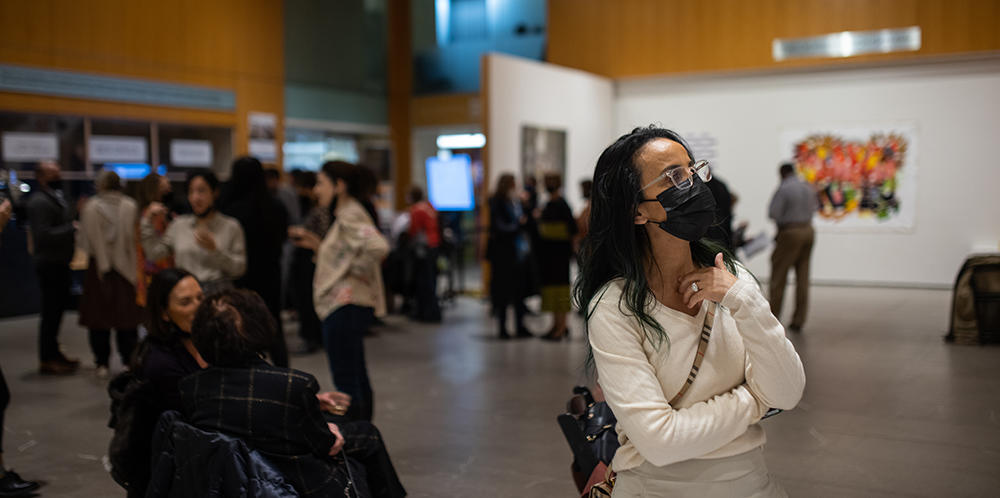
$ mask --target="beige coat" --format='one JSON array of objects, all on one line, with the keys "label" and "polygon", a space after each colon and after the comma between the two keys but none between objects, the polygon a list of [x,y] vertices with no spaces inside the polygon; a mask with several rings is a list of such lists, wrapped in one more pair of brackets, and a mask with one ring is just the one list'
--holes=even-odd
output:
[{"label": "beige coat", "polygon": [[112,191],[101,193],[87,201],[81,213],[79,235],[77,239],[77,246],[96,262],[99,277],[113,270],[121,275],[132,284],[136,285],[136,228],[138,216],[138,207],[135,201],[121,193]]},{"label": "beige coat", "polygon": [[352,199],[337,210],[336,220],[321,243],[317,252],[314,282],[314,297],[315,309],[320,319],[324,319],[341,307],[349,304],[373,308],[376,316],[384,316],[386,307],[381,268],[381,263],[389,251],[389,244],[362,205]]}]

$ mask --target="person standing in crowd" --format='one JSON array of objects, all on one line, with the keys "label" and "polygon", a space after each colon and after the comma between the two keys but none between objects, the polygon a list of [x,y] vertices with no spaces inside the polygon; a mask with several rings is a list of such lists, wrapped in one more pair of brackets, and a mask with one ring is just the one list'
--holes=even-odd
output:
[{"label": "person standing in crowd", "polygon": [[577,223],[569,206],[562,195],[562,177],[557,174],[546,174],[543,180],[545,189],[549,196],[548,201],[542,211],[538,221],[539,241],[536,253],[539,264],[542,296],[542,310],[553,314],[554,321],[552,329],[541,338],[552,341],[558,341],[568,337],[567,314],[572,308],[570,293],[570,262],[573,256],[573,242],[578,229]]},{"label": "person standing in crowd", "polygon": [[288,220],[289,224],[300,224],[303,214],[301,210],[297,192],[293,188],[282,181],[282,173],[275,164],[268,163],[264,168],[264,172],[267,190],[270,195],[281,203],[285,209],[288,216]]},{"label": "person standing in crowd", "polygon": [[40,373],[62,375],[73,373],[79,368],[79,361],[65,356],[60,349],[58,337],[64,310],[69,305],[71,281],[70,262],[74,254],[75,234],[74,214],[70,202],[63,196],[61,173],[56,163],[47,161],[39,164],[35,174],[39,190],[29,198],[26,209],[29,223],[34,262],[41,291],[41,314],[39,326],[39,347]]},{"label": "person standing in crowd", "polygon": [[409,193],[410,206],[409,213],[410,222],[408,232],[414,263],[413,279],[416,306],[412,311],[413,317],[420,322],[441,322],[441,310],[437,295],[437,260],[440,243],[440,233],[437,212],[429,201],[425,200],[423,190],[418,186],[413,186]]},{"label": "person standing in crowd", "polygon": [[511,337],[507,330],[507,313],[509,307],[514,306],[516,336],[520,338],[534,337],[524,324],[524,317],[527,311],[524,301],[528,291],[530,246],[530,241],[527,232],[528,216],[524,213],[521,201],[517,194],[514,176],[506,172],[498,178],[496,190],[489,201],[490,217],[489,234],[486,256],[490,263],[490,290],[493,312],[498,320],[499,338],[505,340]]},{"label": "person standing in crowd", "polygon": [[815,235],[812,225],[812,219],[819,206],[817,194],[806,182],[797,177],[793,163],[781,164],[779,171],[781,182],[770,203],[768,216],[778,225],[774,251],[771,258],[772,268],[770,283],[770,304],[772,313],[777,317],[781,316],[788,271],[791,267],[795,269],[796,279],[795,307],[789,331],[800,332],[805,322],[808,309],[810,278],[810,261]]},{"label": "person standing in crowd", "polygon": [[367,369],[363,339],[375,317],[385,315],[386,303],[380,265],[389,251],[389,244],[379,231],[367,211],[356,198],[363,193],[358,177],[357,166],[342,161],[332,161],[324,164],[317,180],[315,191],[319,206],[332,210],[331,216],[335,221],[321,241],[314,232],[301,228],[291,232],[296,244],[316,251],[316,267],[313,289],[313,297],[317,315],[322,321],[323,339],[336,389],[351,396],[352,402],[348,415],[351,419],[372,421],[374,407],[373,394]]},{"label": "person standing in crowd", "polygon": [[246,248],[243,230],[238,221],[216,211],[216,202],[219,196],[219,181],[211,171],[200,170],[189,174],[187,185],[188,198],[193,214],[179,216],[172,221],[162,235],[156,232],[153,220],[167,212],[167,208],[161,203],[153,203],[141,220],[141,236],[145,257],[151,260],[157,260],[172,255],[176,266],[191,273],[207,288],[225,287],[244,274],[246,267]]},{"label": "person standing in crowd", "polygon": [[282,250],[288,231],[288,215],[281,202],[272,196],[268,191],[263,167],[259,160],[253,157],[241,157],[233,162],[231,178],[220,210],[238,221],[245,237],[246,257],[246,271],[235,283],[237,287],[245,288],[256,292],[264,299],[281,333],[275,334],[275,344],[269,349],[272,362],[278,366],[288,366],[289,362],[287,348],[281,323],[281,284],[282,280],[281,265]]},{"label": "person standing in crowd", "polygon": [[307,231],[314,235],[317,241],[321,241],[332,223],[329,207],[316,206],[313,190],[316,184],[316,173],[293,169],[293,176],[301,210],[304,216],[300,226],[289,227],[289,236],[294,246],[291,268],[290,290],[299,321],[299,335],[303,342],[302,349],[296,352],[302,354],[310,354],[323,348],[321,324],[315,310],[313,299],[313,283],[315,271],[315,249],[299,245],[296,239],[301,238],[302,230]]},{"label": "person standing in crowd", "polygon": [[538,184],[537,179],[533,176],[527,176],[524,182],[524,187],[521,193],[521,199],[522,211],[527,219],[524,225],[524,231],[527,235],[528,247],[526,262],[526,281],[523,294],[524,297],[539,295],[541,290],[539,263],[536,250],[539,244],[538,217],[540,216]]},{"label": "person standing in crowd", "polygon": [[[264,171],[268,193],[282,204],[287,214],[287,225],[294,225],[300,224],[303,216],[297,194],[292,186],[283,181],[283,174],[274,163],[264,163]],[[280,301],[282,310],[290,308],[294,306],[291,296],[291,269],[295,247],[288,238],[284,233],[285,241],[282,246],[281,265],[281,278]]]},{"label": "person standing in crowd", "polygon": [[[173,208],[172,187],[168,177],[152,172],[142,179],[139,186],[138,206],[140,219],[149,217],[153,229],[157,235],[162,237],[165,232],[170,221],[177,213]],[[164,269],[173,267],[174,263],[172,255],[167,255],[157,260],[147,259],[143,249],[141,237],[137,237],[135,244],[137,256],[136,303],[142,307],[146,307],[147,290],[153,276]],[[150,211],[154,203],[161,203],[167,209],[159,210],[154,216]]]},{"label": "person standing in crowd", "polygon": [[136,303],[137,264],[136,259],[136,231],[138,220],[138,204],[122,193],[121,178],[114,171],[102,170],[96,178],[97,195],[88,200],[81,211],[78,244],[89,260],[79,307],[79,324],[89,329],[90,346],[95,357],[98,377],[105,378],[109,375],[110,339],[111,329],[115,329],[117,349],[123,364],[127,366],[137,342],[137,327],[142,321],[143,310]]},{"label": "person standing in crowd", "polygon": [[732,224],[733,209],[736,199],[731,193],[726,184],[717,176],[713,176],[712,181],[706,183],[716,203],[715,218],[706,235],[709,238],[717,242],[730,252],[734,252]]},{"label": "person standing in crowd", "polygon": [[[10,392],[5,380],[2,369],[0,369],[0,496],[17,496],[26,495],[40,487],[39,483],[22,479],[17,473],[6,467],[3,457],[3,446],[4,420],[5,411],[10,402]],[[2,199],[0,203],[0,234],[2,234],[12,215],[12,204],[9,199]]]},{"label": "person standing in crowd", "polygon": [[801,361],[750,273],[710,239],[703,238],[714,218],[714,200],[705,183],[709,177],[707,162],[696,162],[682,138],[668,129],[638,128],[620,138],[601,153],[595,168],[591,228],[580,252],[581,270],[575,291],[577,302],[586,309],[586,324],[593,361],[606,401],[616,417],[620,445],[610,465],[617,474],[614,497],[662,496],[697,497],[778,497],[787,495],[768,473],[762,450],[766,435],[758,423],[770,407],[792,409],[800,399],[806,382]]}]

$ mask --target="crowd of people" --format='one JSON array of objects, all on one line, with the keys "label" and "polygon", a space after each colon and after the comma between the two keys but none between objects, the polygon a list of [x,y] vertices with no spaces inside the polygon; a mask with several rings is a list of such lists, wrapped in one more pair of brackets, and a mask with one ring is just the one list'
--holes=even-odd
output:
[{"label": "crowd of people", "polygon": [[[186,203],[174,197],[171,181],[154,172],[139,182],[137,199],[125,194],[122,179],[112,170],[100,170],[95,181],[96,194],[76,204],[64,196],[60,168],[48,161],[36,167],[36,191],[26,199],[25,211],[36,272],[42,292],[39,331],[39,373],[47,375],[71,375],[80,368],[80,360],[66,356],[57,341],[63,315],[70,304],[73,254],[85,254],[87,263],[78,305],[80,325],[87,329],[98,378],[110,378],[112,330],[124,370],[110,380],[116,434],[111,446],[113,474],[132,496],[142,496],[171,479],[148,466],[156,422],[164,412],[178,412],[180,420],[202,430],[238,437],[280,472],[295,491],[304,496],[335,496],[349,487],[359,496],[405,497],[378,430],[372,424],[374,399],[362,342],[375,318],[384,315],[386,296],[381,267],[391,247],[378,227],[373,201],[375,178],[367,168],[341,161],[326,162],[318,173],[295,172],[291,189],[280,184],[281,175],[250,156],[235,160],[228,183],[222,183],[211,170],[194,170],[186,176]],[[298,312],[304,353],[325,349],[336,390],[321,393],[313,375],[289,368],[289,353],[282,325],[282,311],[289,306]],[[3,493],[34,490],[38,485],[6,470],[0,476]],[[437,217],[427,203],[417,207],[429,220]],[[9,218],[11,202],[3,200],[4,226]],[[1,382],[4,409],[9,398],[5,382]],[[421,232],[428,221],[414,223],[413,233]],[[421,284],[434,297],[434,285]]]},{"label": "crowd of people", "polygon": [[[111,445],[112,475],[133,496],[166,496],[172,482],[188,482],[182,467],[168,461],[189,458],[182,445],[161,448],[176,432],[171,424],[187,424],[189,434],[220,433],[242,442],[256,453],[228,461],[279,490],[286,486],[303,496],[406,496],[379,432],[374,425],[374,392],[367,368],[364,338],[402,293],[403,311],[416,321],[438,323],[443,319],[437,285],[446,221],[416,186],[407,193],[409,208],[384,233],[374,203],[376,179],[369,169],[341,161],[326,162],[318,172],[295,171],[285,186],[280,172],[249,156],[234,161],[228,183],[222,183],[210,170],[193,170],[186,179],[186,203],[175,197],[170,180],[153,172],[140,182],[136,200],[126,194],[118,174],[102,169],[95,181],[96,194],[80,204],[79,215],[63,193],[59,166],[45,161],[36,168],[37,190],[24,205],[41,296],[38,348],[40,374],[73,375],[81,361],[64,355],[57,340],[63,314],[70,301],[71,259],[80,252],[88,259],[78,306],[80,325],[87,329],[98,377],[111,377],[111,333],[125,370],[110,381],[115,438]],[[609,466],[620,475],[616,495],[652,488],[672,492],[691,475],[708,476],[698,496],[714,496],[725,476],[716,472],[719,461],[745,472],[739,488],[773,497],[783,492],[768,476],[759,451],[764,435],[756,424],[770,408],[791,408],[798,402],[804,381],[801,364],[778,319],[787,269],[795,268],[799,282],[790,330],[799,331],[805,320],[816,195],[786,164],[768,213],[778,226],[769,304],[732,252],[744,241],[731,227],[735,197],[723,182],[712,178],[707,161],[696,161],[682,138],[669,130],[642,127],[618,139],[598,160],[593,180],[580,183],[586,203],[576,215],[564,198],[562,175],[547,173],[540,182],[528,177],[520,190],[512,174],[501,174],[489,199],[487,259],[491,311],[500,339],[537,337],[525,324],[526,297],[541,296],[541,311],[552,314],[551,329],[538,337],[555,342],[569,338],[568,316],[576,302],[584,320],[592,360],[624,441]],[[290,368],[281,312],[295,310],[303,354],[325,351],[335,389],[321,393],[314,375]],[[0,492],[21,493],[39,487],[3,467],[0,438]],[[681,440],[674,436],[708,420],[717,427],[703,436]],[[10,396],[0,371],[0,423]],[[4,198],[0,204],[0,228],[7,225],[13,206]],[[703,359],[713,368],[689,391]],[[723,345],[705,354],[712,331]],[[580,275],[571,289],[571,262],[578,261]]]}]

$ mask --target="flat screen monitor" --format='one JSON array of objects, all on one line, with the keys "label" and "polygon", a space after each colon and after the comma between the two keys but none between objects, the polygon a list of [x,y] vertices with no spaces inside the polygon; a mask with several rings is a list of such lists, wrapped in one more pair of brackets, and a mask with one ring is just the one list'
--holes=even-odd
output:
[{"label": "flat screen monitor", "polygon": [[428,189],[428,199],[437,211],[470,211],[474,209],[474,202],[473,185],[470,156],[466,154],[455,154],[449,158],[431,157],[426,160],[426,173]]}]

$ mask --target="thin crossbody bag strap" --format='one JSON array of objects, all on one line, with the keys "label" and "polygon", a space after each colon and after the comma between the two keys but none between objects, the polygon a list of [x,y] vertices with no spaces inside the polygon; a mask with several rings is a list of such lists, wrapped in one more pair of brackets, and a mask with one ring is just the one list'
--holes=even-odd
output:
[{"label": "thin crossbody bag strap", "polygon": [[714,321],[716,311],[719,306],[715,303],[710,303],[709,302],[700,336],[700,340],[690,373],[685,383],[680,390],[668,403],[673,406],[684,396],[695,379],[701,366],[709,341]]}]

